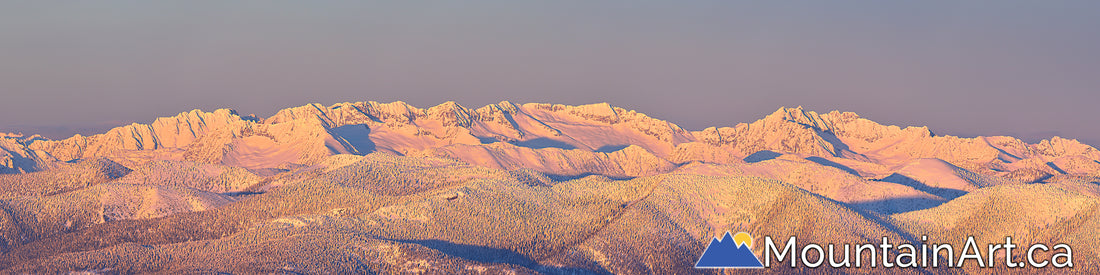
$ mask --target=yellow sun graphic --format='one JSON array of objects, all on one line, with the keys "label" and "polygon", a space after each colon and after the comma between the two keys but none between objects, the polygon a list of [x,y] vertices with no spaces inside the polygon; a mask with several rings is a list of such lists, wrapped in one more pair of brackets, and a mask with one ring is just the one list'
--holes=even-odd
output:
[{"label": "yellow sun graphic", "polygon": [[753,244],[753,239],[749,233],[743,232],[737,232],[739,233],[735,234],[733,238],[736,244],[739,246],[743,244],[747,246],[745,247],[751,248]]}]

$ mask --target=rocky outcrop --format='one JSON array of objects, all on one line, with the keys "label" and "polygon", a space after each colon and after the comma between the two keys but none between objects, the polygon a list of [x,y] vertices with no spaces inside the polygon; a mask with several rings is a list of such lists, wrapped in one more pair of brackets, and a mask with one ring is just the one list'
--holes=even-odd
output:
[{"label": "rocky outcrop", "polygon": [[37,135],[26,137],[22,134],[0,133],[0,174],[21,173],[32,172],[46,169],[50,167],[55,160],[50,156],[45,154],[41,154],[37,151],[27,148],[26,144],[39,140],[45,139]]}]

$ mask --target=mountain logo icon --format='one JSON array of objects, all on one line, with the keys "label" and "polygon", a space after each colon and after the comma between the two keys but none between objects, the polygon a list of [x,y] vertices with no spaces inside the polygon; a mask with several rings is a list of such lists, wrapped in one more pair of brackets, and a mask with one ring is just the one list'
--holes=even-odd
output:
[{"label": "mountain logo icon", "polygon": [[748,233],[742,232],[732,235],[727,231],[721,240],[714,238],[707,247],[695,266],[695,268],[763,268],[764,266],[756,255],[751,250],[753,243],[753,237]]}]

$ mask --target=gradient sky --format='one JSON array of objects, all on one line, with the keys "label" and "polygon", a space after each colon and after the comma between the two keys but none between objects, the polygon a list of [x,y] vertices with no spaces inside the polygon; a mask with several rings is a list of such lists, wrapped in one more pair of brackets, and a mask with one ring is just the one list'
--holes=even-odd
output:
[{"label": "gradient sky", "polygon": [[233,108],[244,114],[270,115],[279,109],[315,102],[327,104],[349,101],[404,101],[423,108],[451,100],[472,108],[501,101],[579,104],[605,101],[694,129],[751,122],[783,106],[801,106],[816,111],[848,110],[884,124],[927,125],[936,133],[962,136],[1012,134],[1032,141],[1058,134],[1100,146],[1100,129],[1095,122],[1100,97],[1100,1],[446,1],[390,1],[383,3],[292,1],[6,1],[0,5],[0,129],[68,133],[138,122],[143,123],[191,109]]}]

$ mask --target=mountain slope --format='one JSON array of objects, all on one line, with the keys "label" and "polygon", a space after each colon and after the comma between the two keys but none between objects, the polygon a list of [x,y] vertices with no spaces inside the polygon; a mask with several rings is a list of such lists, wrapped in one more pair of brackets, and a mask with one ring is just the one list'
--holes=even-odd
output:
[{"label": "mountain slope", "polygon": [[[1100,151],[1076,141],[1057,137],[1031,145],[1012,137],[965,138],[935,135],[927,127],[886,126],[848,112],[819,113],[798,108],[782,108],[754,122],[688,132],[675,124],[605,103],[576,106],[503,102],[470,109],[453,102],[421,109],[402,102],[382,103],[370,101],[286,108],[267,118],[242,116],[227,108],[208,112],[196,110],[144,124],[121,126],[102,134],[55,140],[17,134],[0,134],[0,273],[372,273],[683,274],[719,272],[694,269],[694,263],[713,237],[729,232],[748,231],[758,238],[752,252],[762,255],[761,236],[798,237],[800,243],[874,243],[884,236],[917,244],[925,234],[933,241],[957,244],[970,234],[984,242],[1000,242],[1007,235],[1026,242],[1071,243],[1081,260],[1100,256],[1100,219],[1096,219],[1100,192]],[[792,269],[785,264],[762,273],[876,273],[872,270]],[[987,270],[926,269],[898,270],[911,273],[982,273]],[[1074,271],[1090,272],[1100,269],[1086,259]]]},{"label": "mountain slope", "polygon": [[[546,104],[517,104],[505,101],[472,110],[450,101],[424,110],[402,102],[380,103],[372,101],[326,105],[315,104],[285,109],[266,119],[241,115],[224,108],[210,113],[195,110],[156,120],[150,124],[134,124],[113,129],[104,134],[59,140],[3,138],[5,172],[48,170],[52,162],[104,156],[131,168],[156,160],[182,160],[255,169],[289,169],[302,165],[312,165],[329,156],[337,154],[365,154],[376,151],[418,155],[425,150],[495,167],[517,168],[504,163],[526,163],[518,159],[545,154],[555,149],[611,153],[634,145],[643,149],[624,152],[633,155],[652,154],[675,165],[695,161],[732,163],[761,152],[817,157],[845,167],[865,178],[883,178],[914,159],[934,158],[980,174],[1019,177],[1017,170],[1033,171],[1024,174],[1086,174],[1100,170],[1100,151],[1076,141],[1056,137],[1036,144],[1028,144],[1010,137],[963,138],[933,135],[926,127],[885,126],[847,112],[818,113],[797,108],[782,108],[760,120],[731,127],[713,127],[698,131],[687,131],[674,124],[604,103],[578,106]],[[544,170],[556,174],[588,173],[620,176],[633,173],[598,168],[579,169],[573,165],[559,165],[560,171]],[[499,145],[504,143],[535,150],[525,153]],[[623,166],[612,160],[600,160],[598,167]]]}]

